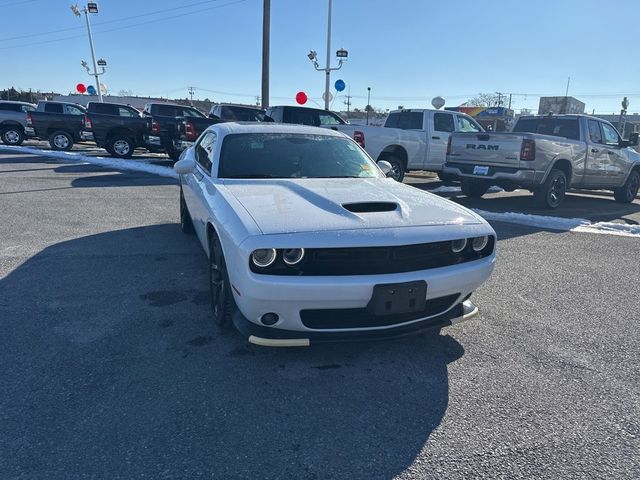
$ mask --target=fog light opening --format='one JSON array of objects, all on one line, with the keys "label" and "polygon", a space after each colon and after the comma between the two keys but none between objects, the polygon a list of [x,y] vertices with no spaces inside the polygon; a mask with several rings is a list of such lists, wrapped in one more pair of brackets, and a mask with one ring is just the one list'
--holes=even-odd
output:
[{"label": "fog light opening", "polygon": [[270,312],[263,315],[262,314],[261,321],[262,323],[267,326],[271,326],[277,323],[279,319],[279,317],[276,313]]}]

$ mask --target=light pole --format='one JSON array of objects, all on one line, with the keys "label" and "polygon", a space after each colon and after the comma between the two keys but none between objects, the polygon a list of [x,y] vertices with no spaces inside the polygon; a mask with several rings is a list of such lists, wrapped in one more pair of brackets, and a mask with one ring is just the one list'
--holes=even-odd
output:
[{"label": "light pole", "polygon": [[330,98],[330,72],[334,70],[339,70],[342,66],[344,61],[346,61],[348,56],[348,51],[342,48],[336,52],[336,56],[339,60],[338,66],[332,68],[330,65],[331,37],[332,0],[329,0],[328,9],[327,49],[326,54],[326,68],[320,68],[317,57],[317,52],[312,49],[308,55],[309,59],[313,64],[316,70],[325,72],[325,91],[324,95],[325,105],[325,110],[329,110]]},{"label": "light pole", "polygon": [[619,132],[622,138],[623,136],[624,138],[624,131],[625,127],[627,110],[629,105],[629,102],[626,95],[621,103],[622,108],[620,114],[618,125],[619,125]]},{"label": "light pole", "polygon": [[370,95],[371,87],[367,87],[368,93],[368,97],[366,109],[366,125],[369,125],[369,113],[371,109],[370,100]]},{"label": "light pole", "polygon": [[[81,63],[86,70],[88,74],[95,77],[95,85],[98,96],[100,102],[103,102],[103,99],[98,76],[105,73],[106,60],[101,59],[97,63],[96,58],[92,35],[88,13],[98,14],[98,7],[96,2],[88,2],[84,8],[80,9],[77,4],[71,6],[71,9],[76,16],[80,17],[82,12],[85,16],[93,64],[93,72],[90,72],[88,65],[84,61]],[[97,68],[99,63],[101,65],[102,71],[99,73]]]}]

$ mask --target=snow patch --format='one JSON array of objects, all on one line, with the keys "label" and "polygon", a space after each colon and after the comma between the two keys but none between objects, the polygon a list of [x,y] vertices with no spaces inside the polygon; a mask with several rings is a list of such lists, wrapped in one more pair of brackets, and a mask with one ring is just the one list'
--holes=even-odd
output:
[{"label": "snow patch", "polygon": [[[440,186],[434,189],[428,190],[431,193],[461,193],[461,187],[453,186]],[[487,192],[488,193],[496,193],[504,191],[502,188],[495,186],[491,186]]]},{"label": "snow patch", "polygon": [[591,223],[589,220],[580,218],[567,218],[527,214],[512,212],[491,212],[478,209],[473,209],[473,211],[488,220],[499,221],[555,230],[613,235],[635,237],[640,237],[640,225],[632,225],[609,222],[601,222]]},{"label": "snow patch", "polygon": [[1,145],[0,151],[8,151],[18,153],[25,153],[53,158],[66,162],[81,163],[87,163],[99,166],[112,168],[120,170],[135,171],[153,174],[161,176],[175,179],[179,178],[178,174],[171,168],[153,164],[148,161],[118,159],[103,157],[96,157],[70,152],[45,150],[28,147],[9,146]]}]

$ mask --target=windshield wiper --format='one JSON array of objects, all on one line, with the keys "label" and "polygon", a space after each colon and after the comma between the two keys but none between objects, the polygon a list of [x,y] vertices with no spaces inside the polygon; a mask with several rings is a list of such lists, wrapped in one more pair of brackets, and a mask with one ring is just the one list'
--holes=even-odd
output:
[{"label": "windshield wiper", "polygon": [[360,177],[352,175],[332,175],[334,176],[329,176],[315,177],[318,178],[360,178]]}]

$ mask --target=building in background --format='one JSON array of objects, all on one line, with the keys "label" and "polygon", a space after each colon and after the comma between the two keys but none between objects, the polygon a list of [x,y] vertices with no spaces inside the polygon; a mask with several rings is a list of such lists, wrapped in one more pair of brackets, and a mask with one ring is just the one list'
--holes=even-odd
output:
[{"label": "building in background", "polygon": [[582,102],[573,97],[567,96],[561,96],[559,97],[540,97],[538,112],[539,115],[546,115],[551,113],[556,114],[583,114],[585,110],[585,103]]}]

